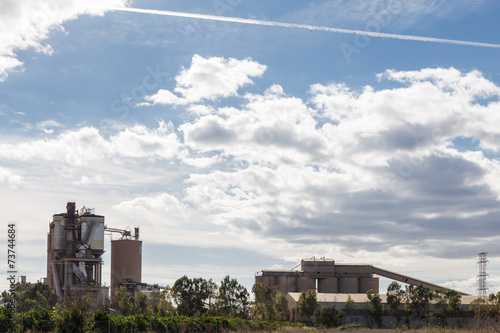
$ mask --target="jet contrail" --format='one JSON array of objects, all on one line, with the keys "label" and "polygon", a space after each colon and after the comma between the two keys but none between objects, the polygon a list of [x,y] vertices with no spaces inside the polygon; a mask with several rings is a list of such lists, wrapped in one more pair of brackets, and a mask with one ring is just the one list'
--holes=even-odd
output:
[{"label": "jet contrail", "polygon": [[159,15],[179,17],[200,19],[205,20],[219,21],[246,24],[291,28],[340,33],[361,35],[380,38],[386,38],[415,41],[441,43],[462,45],[479,47],[500,48],[500,44],[494,44],[478,42],[456,40],[417,36],[386,33],[358,30],[345,29],[319,26],[310,25],[259,20],[241,18],[190,13],[159,10],[132,8],[128,7],[124,8],[110,8],[110,10],[117,11],[123,11]]}]

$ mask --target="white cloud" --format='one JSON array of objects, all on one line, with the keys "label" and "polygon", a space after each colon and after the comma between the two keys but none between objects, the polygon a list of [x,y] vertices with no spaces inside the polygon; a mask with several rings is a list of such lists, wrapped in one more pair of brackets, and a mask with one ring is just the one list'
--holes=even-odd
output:
[{"label": "white cloud", "polygon": [[102,184],[104,181],[102,176],[100,175],[94,175],[90,176],[83,175],[80,179],[81,180],[73,182],[74,185],[87,185]]},{"label": "white cloud", "polygon": [[103,8],[120,7],[124,6],[128,2],[125,0],[88,0],[82,1],[72,0],[68,1],[56,0],[41,0],[37,1],[33,0],[13,1],[8,0],[0,2],[0,82],[5,80],[10,72],[17,70],[22,70],[23,62],[17,58],[16,52],[20,50],[33,49],[40,53],[51,54],[53,51],[51,45],[42,43],[49,37],[51,31],[56,29],[63,30],[62,24],[66,21],[75,19],[80,15],[88,14],[91,15],[102,15],[106,10]]},{"label": "white cloud", "polygon": [[137,125],[131,128],[126,128],[110,138],[110,150],[115,154],[123,156],[140,158],[141,157],[160,158],[167,159],[174,158],[179,147],[177,136],[173,131],[173,126],[171,122],[167,123],[161,121],[158,128],[153,130],[141,125]]},{"label": "white cloud", "polygon": [[9,188],[13,189],[17,189],[19,185],[24,181],[23,177],[14,173],[8,169],[0,167],[0,183],[6,183]]},{"label": "white cloud", "polygon": [[213,101],[222,98],[233,96],[237,96],[238,89],[254,82],[249,78],[262,76],[267,67],[249,59],[241,60],[231,58],[227,59],[218,57],[204,58],[198,55],[194,55],[189,69],[182,69],[181,73],[176,77],[177,86],[173,89],[177,95],[167,90],[161,89],[154,95],[146,97],[146,101],[156,104],[171,105],[182,105],[190,103],[195,103],[204,100],[209,100]]},{"label": "white cloud", "polygon": [[55,139],[30,141],[12,144],[6,143],[0,145],[0,157],[23,161],[35,158],[50,161],[62,162],[71,165],[83,165],[109,157],[120,157],[169,159],[174,157],[179,146],[177,136],[173,131],[173,124],[161,121],[157,129],[150,129],[142,125],[137,125],[133,127],[123,129],[108,139],[101,136],[96,128],[86,127],[76,130],[69,130],[59,135]]},{"label": "white cloud", "polygon": [[[490,236],[499,233],[498,218],[500,163],[492,153],[500,131],[498,127],[499,105],[495,100],[500,94],[498,88],[478,72],[463,73],[453,68],[436,68],[409,72],[387,71],[377,77],[381,80],[391,80],[391,88],[368,86],[357,91],[342,83],[311,85],[309,101],[288,95],[280,85],[273,85],[262,93],[244,94],[240,106],[206,106],[201,101],[223,96],[224,89],[179,92],[178,98],[199,100],[187,108],[188,117],[178,126],[161,121],[155,129],[140,125],[115,129],[112,135],[105,137],[94,127],[67,130],[49,139],[0,144],[0,158],[11,163],[36,163],[36,170],[57,161],[69,167],[68,173],[77,185],[97,184],[110,193],[118,221],[126,225],[144,225],[148,231],[143,236],[153,243],[183,244],[251,249],[293,261],[310,255],[332,257],[341,262],[365,262],[394,270],[405,265],[424,271],[423,262],[438,267],[448,260],[467,260],[485,247],[494,256],[500,256],[500,241]],[[244,65],[230,74],[236,77],[248,77],[248,70]],[[217,81],[219,75],[208,70],[201,82]],[[457,138],[471,138],[478,144],[460,147]],[[467,280],[471,272],[466,272],[454,277],[446,274],[448,280]],[[234,83],[230,94],[236,94],[242,87]],[[196,65],[178,75],[193,79],[188,73]],[[217,59],[216,64],[228,64],[231,60]],[[30,182],[44,176],[31,175]]]},{"label": "white cloud", "polygon": [[[169,194],[164,193],[157,196],[151,197],[139,197],[132,200],[123,202],[113,207],[115,209],[136,216],[144,216],[148,214],[148,212],[158,212],[174,221],[180,219],[186,221],[188,220],[187,211],[186,207],[176,198]],[[165,223],[164,219],[161,223]]]},{"label": "white cloud", "polygon": [[[310,247],[310,242],[335,243],[352,251],[359,257],[364,250],[388,251],[393,245],[386,240],[393,235],[401,240],[404,234],[409,249],[416,249],[421,245],[414,240],[434,232],[442,244],[448,230],[456,230],[457,226],[479,219],[493,229],[491,217],[496,214],[497,197],[500,193],[496,186],[499,166],[495,159],[486,158],[483,153],[457,150],[452,141],[459,136],[469,136],[479,141],[481,147],[488,138],[497,136],[499,129],[488,125],[500,112],[495,102],[477,105],[478,96],[498,97],[499,89],[476,71],[464,74],[454,69],[437,68],[411,72],[388,71],[378,78],[395,80],[405,84],[401,87],[377,90],[371,86],[355,92],[344,84],[316,85],[311,86],[311,107],[299,99],[287,96],[280,87],[274,86],[262,95],[246,95],[247,104],[239,108],[221,108],[199,115],[194,121],[185,123],[178,128],[184,135],[185,144],[194,152],[217,152],[226,163],[225,169],[190,175],[185,200],[212,218],[214,222],[246,237],[272,239],[275,245],[287,243],[297,251],[303,245]],[[459,228],[454,238],[457,244],[465,243],[469,236],[469,231]],[[429,248],[435,250],[439,245],[433,244]],[[408,230],[415,230],[410,238]],[[429,216],[433,222],[429,227]]]},{"label": "white cloud", "polygon": [[37,128],[47,134],[53,134],[54,132],[54,128],[61,128],[65,126],[63,125],[58,122],[54,120],[45,120],[47,121],[38,122],[36,125]]}]

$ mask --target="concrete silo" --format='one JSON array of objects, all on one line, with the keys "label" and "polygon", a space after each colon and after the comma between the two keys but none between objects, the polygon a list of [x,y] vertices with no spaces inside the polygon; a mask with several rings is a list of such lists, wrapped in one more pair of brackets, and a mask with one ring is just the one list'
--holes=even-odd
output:
[{"label": "concrete silo", "polygon": [[[111,300],[113,301],[115,290],[123,285],[131,295],[135,295],[140,290],[140,286],[142,279],[142,241],[135,239],[124,238],[111,241]],[[136,237],[138,237],[138,232],[136,232]]]}]

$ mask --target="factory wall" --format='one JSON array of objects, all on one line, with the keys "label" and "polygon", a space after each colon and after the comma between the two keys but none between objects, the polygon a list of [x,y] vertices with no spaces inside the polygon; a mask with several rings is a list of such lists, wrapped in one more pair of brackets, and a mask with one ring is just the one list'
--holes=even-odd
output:
[{"label": "factory wall", "polygon": [[347,293],[352,294],[365,293],[370,289],[377,293],[379,292],[379,279],[373,277],[371,265],[358,265],[354,264],[348,265],[335,265],[335,261],[330,259],[322,259],[318,260],[310,259],[306,259],[301,261],[301,270],[291,270],[287,271],[271,270],[262,270],[262,275],[256,276],[256,283],[262,283],[270,287],[276,286],[281,293],[285,294],[291,292],[300,292],[311,289],[315,289],[320,293]]}]

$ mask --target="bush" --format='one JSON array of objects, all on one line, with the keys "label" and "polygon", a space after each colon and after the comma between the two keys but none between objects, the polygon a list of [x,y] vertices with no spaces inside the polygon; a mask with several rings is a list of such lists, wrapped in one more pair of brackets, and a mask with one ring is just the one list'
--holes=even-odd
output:
[{"label": "bush", "polygon": [[90,331],[92,327],[92,316],[87,312],[88,308],[88,303],[84,301],[83,305],[75,304],[77,303],[72,304],[70,308],[65,308],[61,306],[54,312],[54,316],[56,320],[56,333],[85,333]]},{"label": "bush", "polygon": [[111,328],[111,332],[116,333],[129,332],[132,330],[136,331],[137,330],[137,326],[133,321],[133,317],[127,316],[113,316],[111,317],[110,318],[111,322],[110,324]]},{"label": "bush", "polygon": [[99,308],[94,314],[94,323],[93,328],[95,332],[103,333],[107,333],[108,331],[108,327],[110,318],[109,314],[107,310],[103,308]]},{"label": "bush", "polygon": [[11,317],[11,314],[9,309],[4,307],[0,307],[0,332],[6,332],[13,331],[14,329],[14,323]]},{"label": "bush", "polygon": [[317,309],[314,313],[313,318],[313,324],[326,327],[337,327],[343,324],[345,317],[345,313],[334,306],[328,307],[321,307]]},{"label": "bush", "polygon": [[337,330],[340,331],[347,331],[356,330],[364,327],[363,325],[359,324],[345,324],[347,325],[342,325],[337,327]]}]

